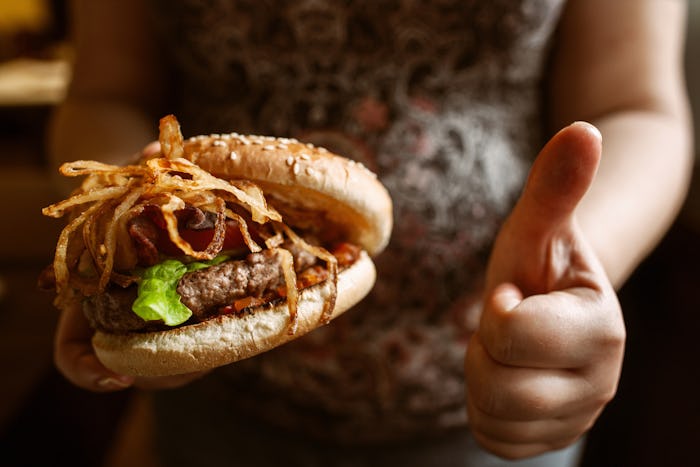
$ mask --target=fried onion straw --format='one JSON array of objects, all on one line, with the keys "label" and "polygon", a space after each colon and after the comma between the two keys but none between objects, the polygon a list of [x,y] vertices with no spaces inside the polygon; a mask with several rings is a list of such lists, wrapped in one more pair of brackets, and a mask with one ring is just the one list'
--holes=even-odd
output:
[{"label": "fried onion straw", "polygon": [[[157,209],[162,215],[169,240],[185,255],[195,259],[210,260],[222,252],[228,219],[236,223],[246,247],[253,253],[263,250],[253,238],[246,220],[234,207],[241,208],[249,213],[253,223],[270,225],[273,233],[262,234],[267,248],[278,252],[286,286],[286,295],[290,317],[289,332],[293,334],[297,327],[298,292],[293,254],[281,246],[286,239],[326,263],[332,290],[320,321],[327,323],[335,306],[338,267],[336,258],[322,247],[310,245],[282,221],[280,213],[268,204],[261,187],[249,181],[219,179],[184,158],[183,139],[178,121],[171,115],[160,120],[160,135],[161,153],[144,157],[138,164],[118,166],[92,161],[76,161],[63,164],[60,169],[61,174],[71,177],[85,176],[82,186],[69,198],[44,208],[42,214],[57,218],[68,215],[70,220],[59,236],[53,264],[58,303],[65,299],[77,289],[87,296],[103,292],[111,281],[123,286],[136,282],[137,278],[114,270],[118,250],[119,259],[128,263],[124,258],[137,258],[125,227],[131,219],[149,209]],[[212,214],[215,219],[213,237],[203,250],[195,250],[180,234],[176,212],[190,206]]]},{"label": "fried onion straw", "polygon": [[168,115],[160,120],[159,127],[159,141],[161,146],[161,150],[164,157],[171,160],[182,158],[184,154],[184,139],[178,122],[173,115]]}]

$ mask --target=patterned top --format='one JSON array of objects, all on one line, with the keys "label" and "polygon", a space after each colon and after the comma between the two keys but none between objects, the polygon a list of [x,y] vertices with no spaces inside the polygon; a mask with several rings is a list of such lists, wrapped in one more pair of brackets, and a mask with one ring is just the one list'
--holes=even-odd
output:
[{"label": "patterned top", "polygon": [[543,62],[564,0],[347,0],[161,0],[159,23],[174,64],[175,111],[186,135],[231,131],[293,137],[316,144],[360,161],[377,172],[394,199],[395,228],[388,249],[376,259],[379,277],[371,296],[331,324],[277,350],[220,370],[210,379],[235,383],[235,399],[282,424],[309,432],[355,442],[409,436],[465,424],[463,362],[467,341],[478,321],[480,285],[491,240],[519,192],[530,163],[541,143],[540,87]]}]

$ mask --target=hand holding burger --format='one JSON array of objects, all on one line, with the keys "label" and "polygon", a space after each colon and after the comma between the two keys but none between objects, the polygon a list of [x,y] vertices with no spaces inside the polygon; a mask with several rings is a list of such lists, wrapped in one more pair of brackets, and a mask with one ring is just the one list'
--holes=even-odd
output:
[{"label": "hand holding burger", "polygon": [[97,378],[112,386],[127,385],[134,379],[117,375],[146,377],[196,374],[269,350],[325,324],[363,298],[374,284],[375,272],[370,256],[382,251],[388,240],[392,224],[390,197],[374,175],[360,164],[295,140],[233,134],[200,136],[184,140],[174,116],[161,119],[160,152],[144,157],[137,164],[119,167],[86,160],[64,164],[60,171],[67,176],[86,176],[81,188],[69,198],[44,209],[44,214],[69,220],[58,241],[54,261],[41,282],[55,286],[57,307],[64,311],[57,339],[57,360],[61,368],[61,353],[71,352],[71,346],[93,332],[92,347],[98,359],[83,345],[79,350]]}]

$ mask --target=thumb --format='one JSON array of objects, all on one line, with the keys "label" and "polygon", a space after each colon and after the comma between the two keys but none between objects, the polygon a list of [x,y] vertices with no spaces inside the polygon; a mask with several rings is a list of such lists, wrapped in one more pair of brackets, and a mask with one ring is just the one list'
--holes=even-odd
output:
[{"label": "thumb", "polygon": [[602,138],[598,129],[589,123],[576,122],[559,131],[543,148],[534,162],[525,187],[514,211],[532,221],[544,221],[543,227],[551,226],[569,218],[593,181],[600,160],[602,149]]},{"label": "thumb", "polygon": [[507,313],[512,311],[523,301],[523,295],[519,288],[515,284],[509,283],[503,283],[494,288],[487,302],[489,309],[502,313]]}]

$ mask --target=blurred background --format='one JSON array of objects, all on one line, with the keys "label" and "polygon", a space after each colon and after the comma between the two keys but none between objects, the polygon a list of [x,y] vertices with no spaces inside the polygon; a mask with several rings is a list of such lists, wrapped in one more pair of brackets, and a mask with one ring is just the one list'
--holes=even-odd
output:
[{"label": "blurred background", "polygon": [[[44,143],[45,125],[52,109],[63,98],[70,75],[71,49],[67,38],[66,0],[0,0],[0,204],[4,216],[0,231],[0,367],[3,382],[0,386],[0,464],[8,466],[43,465],[104,466],[124,415],[136,393],[128,391],[117,394],[97,395],[72,387],[57,374],[52,363],[52,338],[57,315],[50,302],[52,297],[36,291],[36,276],[50,261],[61,222],[41,217],[40,209],[58,199],[49,182]],[[700,339],[700,198],[700,173],[697,169],[692,188],[683,211],[671,231],[620,292],[628,328],[628,348],[619,393],[590,435],[584,461],[585,466],[695,466],[700,422],[700,350],[696,344]],[[700,114],[700,0],[689,0],[690,12],[686,58],[688,84],[696,114]],[[696,117],[695,138],[700,142],[700,126]]]}]

